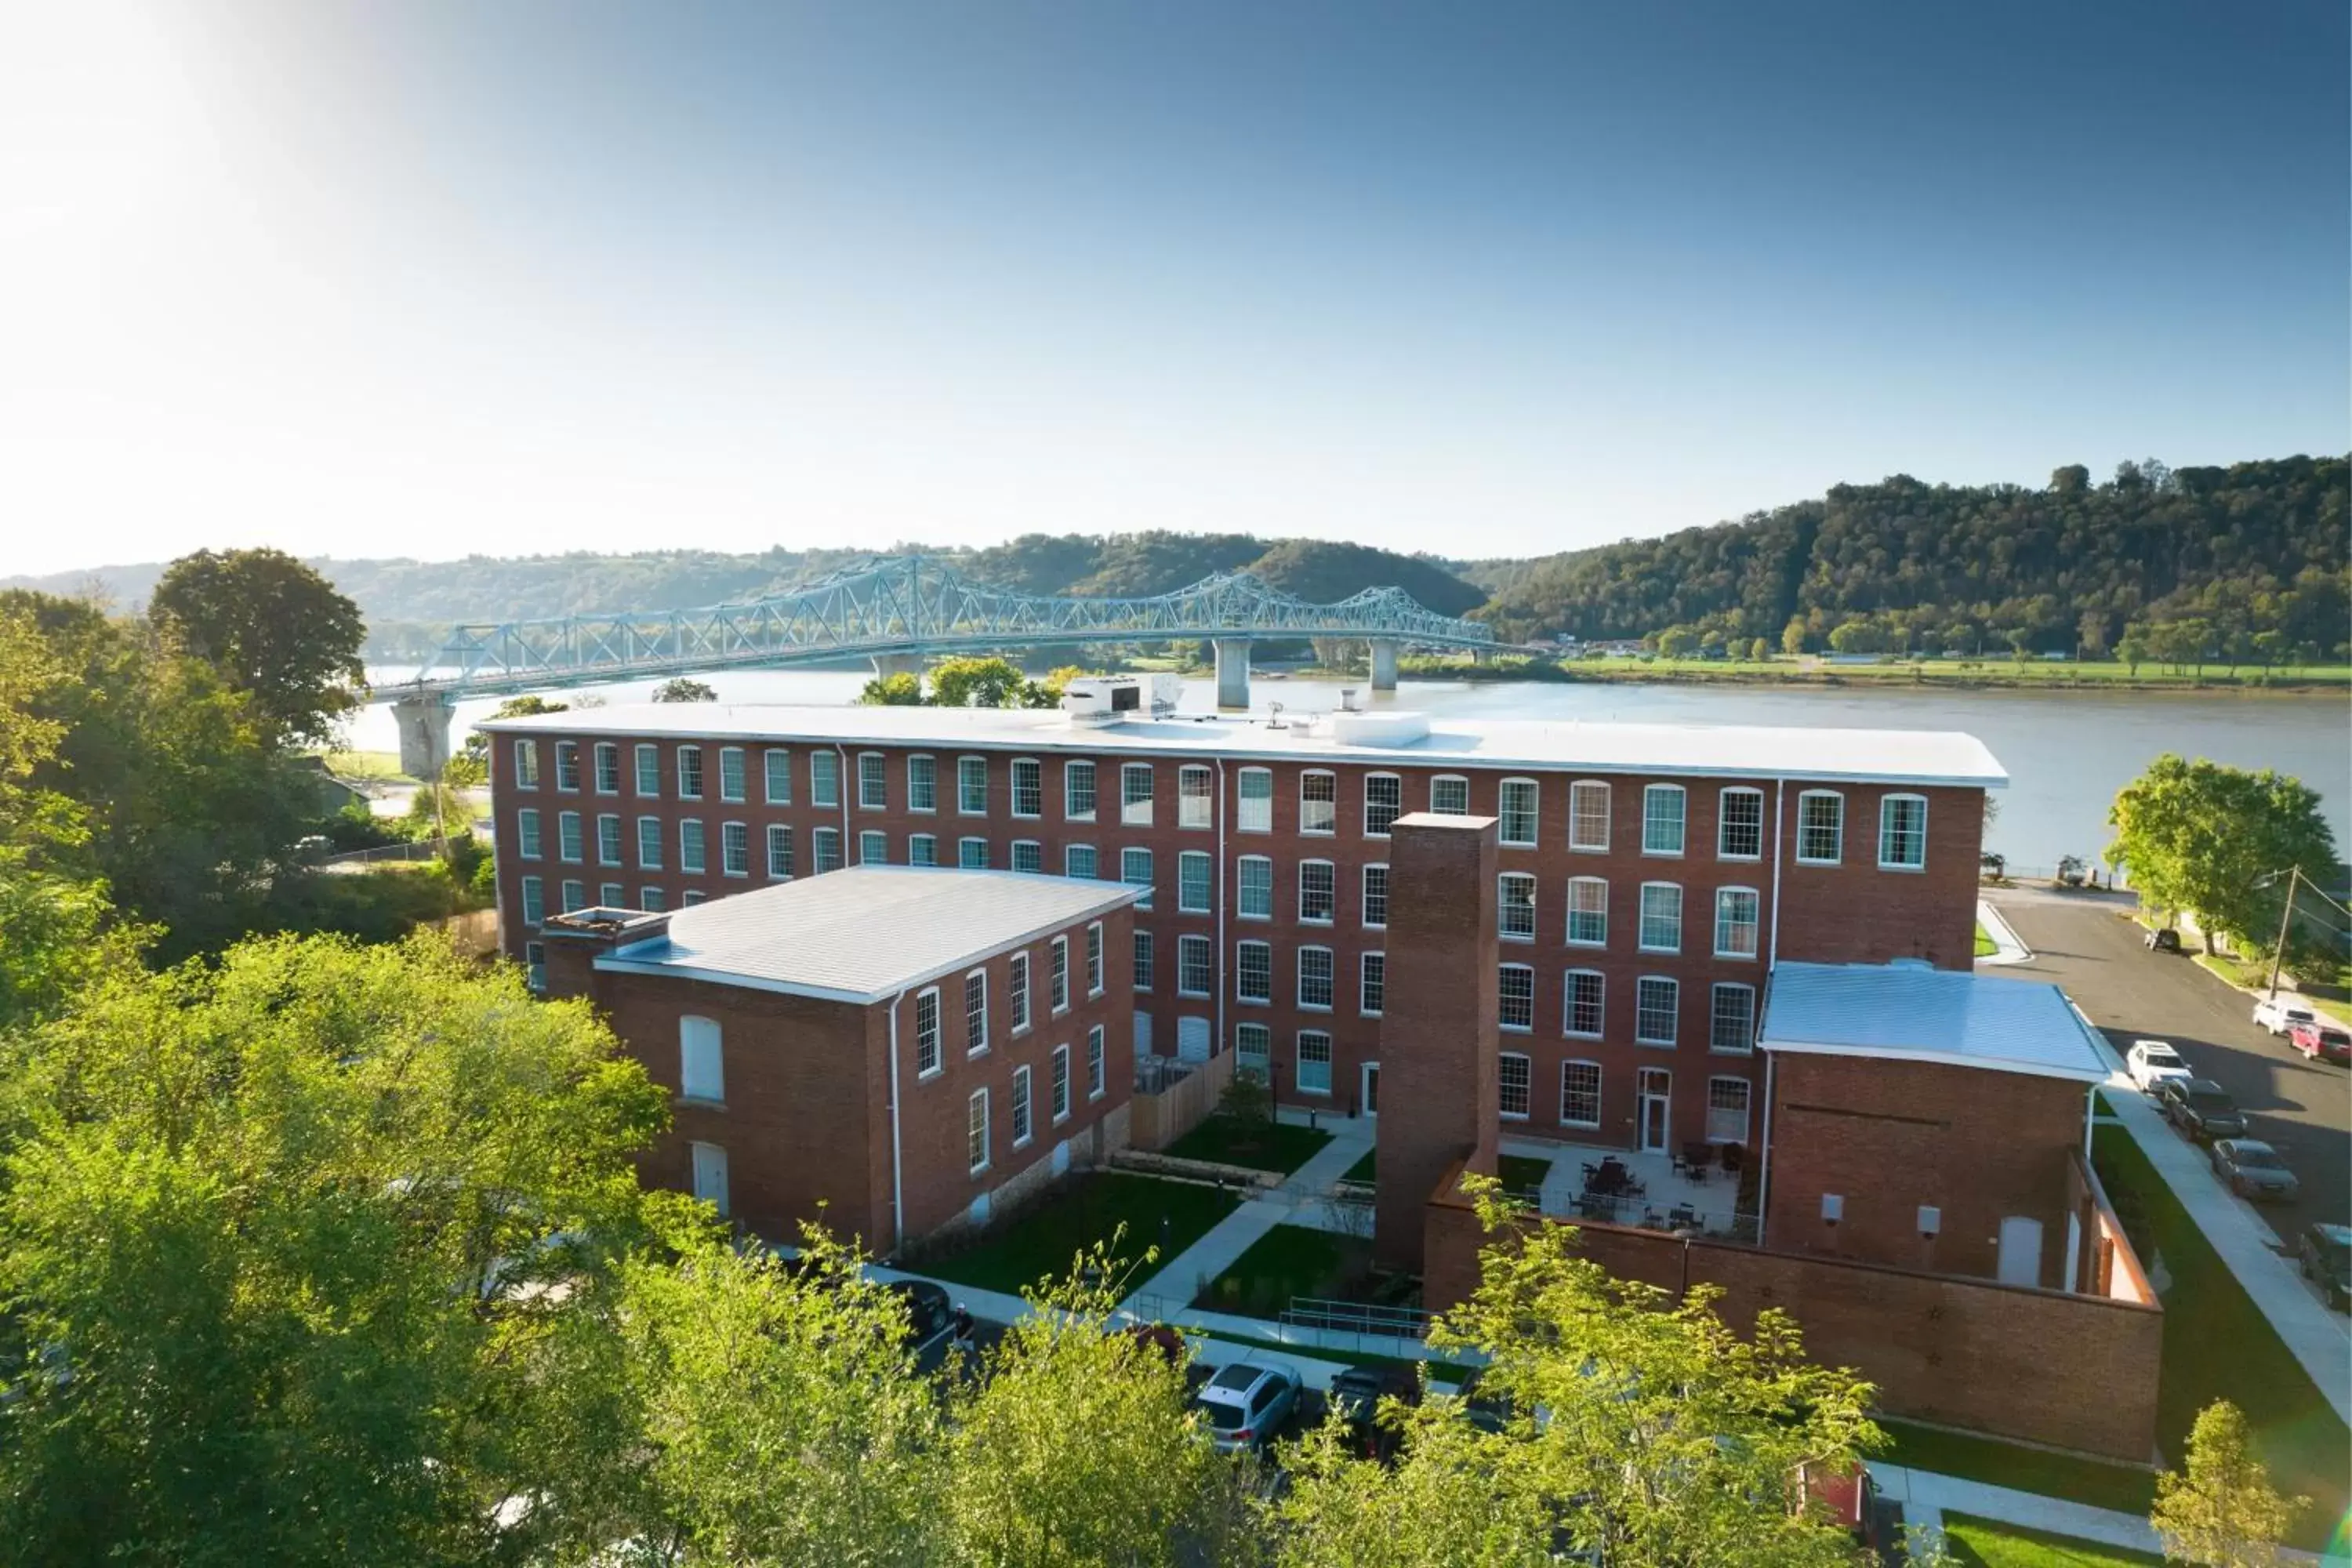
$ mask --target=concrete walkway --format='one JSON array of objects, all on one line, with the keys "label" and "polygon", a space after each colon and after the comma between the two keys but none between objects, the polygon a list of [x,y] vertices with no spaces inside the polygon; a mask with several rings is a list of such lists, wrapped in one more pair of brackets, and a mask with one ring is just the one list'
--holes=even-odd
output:
[{"label": "concrete walkway", "polygon": [[1996,952],[1976,959],[1979,966],[2004,966],[2030,963],[2035,956],[1990,902],[1980,899],[1977,907],[1978,921],[1996,946]]},{"label": "concrete walkway", "polygon": [[1904,1503],[1906,1527],[1941,1531],[1944,1513],[1958,1513],[2159,1556],[2161,1544],[2146,1518],[2012,1489],[1870,1460],[1866,1467],[1883,1493]]}]

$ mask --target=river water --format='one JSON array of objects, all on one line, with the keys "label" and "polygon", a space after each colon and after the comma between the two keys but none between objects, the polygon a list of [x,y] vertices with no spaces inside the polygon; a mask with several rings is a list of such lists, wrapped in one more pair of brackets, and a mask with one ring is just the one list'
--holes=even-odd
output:
[{"label": "river water", "polygon": [[[1870,688],[1811,689],[1685,685],[1403,682],[1393,705],[1444,716],[1689,724],[1959,730],[1975,734],[2011,775],[1987,843],[2021,870],[2052,868],[2063,855],[2095,856],[2106,841],[2105,815],[2115,793],[2164,750],[2296,775],[2320,793],[2341,854],[2352,846],[2352,701],[2338,696],[2249,696],[2003,689],[1937,693]],[[728,702],[851,703],[867,678],[864,671],[768,670],[700,675]],[[1258,679],[1252,692],[1258,707],[1277,700],[1297,712],[1337,706],[1339,681]],[[378,705],[353,717],[348,743],[359,749],[397,750],[390,710]],[[590,689],[610,704],[642,700],[655,683],[636,681]],[[458,705],[458,735],[498,705],[489,699]],[[1186,681],[1185,706],[1204,709],[1214,703],[1213,681]],[[383,669],[370,676],[386,684],[414,671]]]}]

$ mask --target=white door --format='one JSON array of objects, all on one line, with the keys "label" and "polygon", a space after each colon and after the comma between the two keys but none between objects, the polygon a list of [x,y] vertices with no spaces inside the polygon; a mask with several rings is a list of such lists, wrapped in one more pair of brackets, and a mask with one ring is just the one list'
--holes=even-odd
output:
[{"label": "white door", "polygon": [[2040,1285],[2042,1226],[2038,1219],[2025,1216],[2006,1216],[2000,1226],[1997,1279],[2002,1283],[2025,1286]]},{"label": "white door", "polygon": [[1134,1014],[1133,1031],[1133,1045],[1136,1057],[1139,1060],[1151,1056],[1151,1015],[1139,1010]]},{"label": "white door", "polygon": [[1361,1076],[1360,1114],[1368,1118],[1376,1116],[1379,1081],[1379,1062],[1368,1062],[1362,1065]]},{"label": "white door", "polygon": [[1638,1148],[1644,1152],[1664,1152],[1669,1147],[1671,1073],[1664,1068],[1641,1068],[1637,1081],[1637,1113]]},{"label": "white door", "polygon": [[1179,1018],[1177,1059],[1188,1062],[1204,1062],[1209,1059],[1211,1048],[1211,1022],[1205,1016],[1184,1016]]},{"label": "white door", "polygon": [[698,1142],[691,1144],[693,1189],[695,1197],[712,1203],[721,1216],[729,1215],[728,1164],[726,1151],[719,1145]]}]

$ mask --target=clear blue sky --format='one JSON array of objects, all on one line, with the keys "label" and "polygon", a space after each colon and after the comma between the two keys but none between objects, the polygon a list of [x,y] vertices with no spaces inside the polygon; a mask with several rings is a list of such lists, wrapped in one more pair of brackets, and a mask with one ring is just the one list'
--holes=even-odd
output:
[{"label": "clear blue sky", "polygon": [[1534,553],[1702,522],[1901,470],[1932,480],[2042,482],[2054,465],[2157,456],[2177,465],[2347,448],[2347,30],[2342,5],[1650,4],[655,5],[80,0],[12,8],[0,30],[0,572],[57,570],[248,542],[332,554],[996,540],[1013,532],[1171,527],[1310,534],[1460,555]]}]

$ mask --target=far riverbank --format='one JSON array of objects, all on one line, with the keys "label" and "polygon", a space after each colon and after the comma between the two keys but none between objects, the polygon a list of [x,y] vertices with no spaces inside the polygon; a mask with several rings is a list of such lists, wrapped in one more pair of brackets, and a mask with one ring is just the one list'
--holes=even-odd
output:
[{"label": "far riverbank", "polygon": [[[1401,662],[1401,673],[1415,679],[1479,682],[1531,681],[1558,684],[1641,685],[1964,690],[2084,691],[2111,696],[2141,693],[2352,695],[2352,665],[2173,673],[2145,666],[2137,673],[2119,664],[2032,661],[2022,664],[1988,660],[1930,660],[1843,665],[1815,658],[1762,661],[1619,658],[1559,661],[1501,655],[1484,666],[1465,659],[1412,658]],[[1362,679],[1362,671],[1328,672],[1335,679]]]}]

